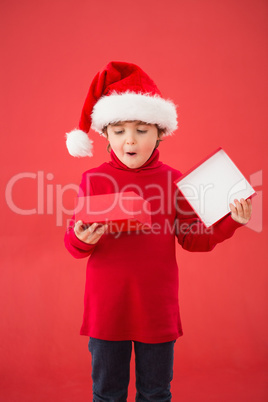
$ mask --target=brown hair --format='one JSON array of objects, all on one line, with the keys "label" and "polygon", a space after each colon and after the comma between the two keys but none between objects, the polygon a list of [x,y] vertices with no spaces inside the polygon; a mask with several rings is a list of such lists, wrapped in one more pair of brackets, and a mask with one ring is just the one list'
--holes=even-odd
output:
[{"label": "brown hair", "polygon": [[[158,132],[158,140],[156,141],[156,145],[154,149],[158,148],[159,145],[161,141],[163,141],[160,137],[161,135],[165,133],[165,129],[161,129],[156,123],[156,125]],[[102,129],[102,133],[108,138],[107,129],[108,126],[106,126]],[[110,142],[107,146],[107,150],[110,154],[111,150]],[[115,125],[116,123],[112,124],[110,125]],[[143,123],[145,122],[141,122],[139,123]],[[128,121],[131,122],[133,121]],[[146,122],[145,124],[147,124]]]}]

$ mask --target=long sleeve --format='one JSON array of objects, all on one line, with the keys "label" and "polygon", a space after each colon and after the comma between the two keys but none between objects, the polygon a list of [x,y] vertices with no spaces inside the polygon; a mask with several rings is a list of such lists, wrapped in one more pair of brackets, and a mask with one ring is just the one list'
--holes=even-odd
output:
[{"label": "long sleeve", "polygon": [[70,253],[72,256],[78,259],[87,257],[91,255],[95,247],[95,245],[88,244],[78,239],[74,232],[74,227],[75,221],[73,217],[69,226],[66,231],[64,238],[64,243],[66,248]]},{"label": "long sleeve", "polygon": [[186,250],[194,252],[199,252],[210,251],[219,243],[229,238],[234,234],[235,230],[243,225],[234,221],[230,214],[223,218],[215,224],[208,228],[202,223],[185,198],[181,194],[178,198],[177,206],[176,229],[176,234],[180,245]]}]

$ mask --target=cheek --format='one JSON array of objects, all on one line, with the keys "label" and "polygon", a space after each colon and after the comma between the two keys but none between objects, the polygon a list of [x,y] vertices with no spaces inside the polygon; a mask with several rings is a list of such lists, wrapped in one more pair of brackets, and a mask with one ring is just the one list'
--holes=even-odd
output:
[{"label": "cheek", "polygon": [[144,149],[147,149],[145,150],[149,152],[151,151],[155,148],[157,140],[157,138],[154,140],[152,140],[148,142],[145,144],[144,145]]},{"label": "cheek", "polygon": [[110,141],[111,145],[115,148],[118,148],[118,150],[121,146],[119,141],[114,141],[114,139],[111,143]]},{"label": "cheek", "polygon": [[108,138],[108,140],[110,143],[111,148],[116,152],[116,151],[120,151],[122,148],[122,146],[120,140],[112,138],[110,138],[110,142]]}]

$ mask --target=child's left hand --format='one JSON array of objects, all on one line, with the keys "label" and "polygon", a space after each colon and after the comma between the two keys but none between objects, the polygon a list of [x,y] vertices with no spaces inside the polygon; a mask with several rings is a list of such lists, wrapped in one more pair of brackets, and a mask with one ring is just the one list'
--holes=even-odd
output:
[{"label": "child's left hand", "polygon": [[246,224],[250,220],[252,212],[252,204],[250,199],[244,200],[245,199],[240,199],[240,203],[237,199],[234,200],[235,206],[231,203],[229,204],[231,211],[231,217],[237,222],[242,224]]}]

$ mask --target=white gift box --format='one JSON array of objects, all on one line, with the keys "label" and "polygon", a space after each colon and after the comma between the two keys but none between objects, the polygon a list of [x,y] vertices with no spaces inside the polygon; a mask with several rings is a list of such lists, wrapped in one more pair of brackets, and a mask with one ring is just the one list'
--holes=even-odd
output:
[{"label": "white gift box", "polygon": [[246,179],[234,163],[225,152],[222,148],[219,148],[193,168],[180,177],[176,182],[176,184],[181,192],[187,200],[206,227],[209,227],[231,212],[229,205],[231,203],[235,206],[234,199],[240,200],[242,198],[246,199],[256,194],[254,190]]}]

